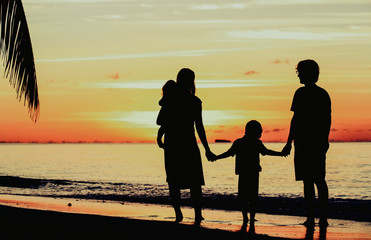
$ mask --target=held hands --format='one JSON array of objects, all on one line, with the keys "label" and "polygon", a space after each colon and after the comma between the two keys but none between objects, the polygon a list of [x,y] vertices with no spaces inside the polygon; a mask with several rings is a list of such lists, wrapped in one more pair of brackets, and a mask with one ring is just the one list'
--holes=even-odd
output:
[{"label": "held hands", "polygon": [[209,150],[207,151],[206,152],[206,156],[208,160],[209,161],[213,162],[216,161],[216,155]]},{"label": "held hands", "polygon": [[282,156],[288,157],[286,156],[290,155],[291,150],[292,148],[291,143],[287,143],[281,152],[282,154]]},{"label": "held hands", "polygon": [[290,155],[285,153],[287,152],[285,152],[281,151],[279,156],[284,157],[286,157]]}]

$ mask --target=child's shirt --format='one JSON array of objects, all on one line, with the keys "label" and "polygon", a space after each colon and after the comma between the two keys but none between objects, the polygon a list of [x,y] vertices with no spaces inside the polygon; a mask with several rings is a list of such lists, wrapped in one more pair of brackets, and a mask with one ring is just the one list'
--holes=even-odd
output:
[{"label": "child's shirt", "polygon": [[253,172],[260,172],[262,169],[260,165],[260,159],[259,154],[265,155],[267,150],[268,150],[259,139],[249,138],[245,134],[245,136],[234,141],[231,147],[227,152],[230,156],[236,155],[235,171],[236,175],[252,173]]}]

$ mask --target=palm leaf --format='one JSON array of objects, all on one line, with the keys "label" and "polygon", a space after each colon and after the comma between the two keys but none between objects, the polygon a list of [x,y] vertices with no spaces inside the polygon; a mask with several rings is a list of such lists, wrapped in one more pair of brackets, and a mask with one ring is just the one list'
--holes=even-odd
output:
[{"label": "palm leaf", "polygon": [[37,81],[32,46],[30,36],[24,11],[21,0],[0,0],[0,23],[1,27],[0,46],[0,53],[5,69],[4,74],[4,78],[8,78],[10,83],[15,89],[17,94],[17,98],[20,102],[24,97],[24,105],[27,103],[31,119],[36,122],[39,115],[39,102]]}]

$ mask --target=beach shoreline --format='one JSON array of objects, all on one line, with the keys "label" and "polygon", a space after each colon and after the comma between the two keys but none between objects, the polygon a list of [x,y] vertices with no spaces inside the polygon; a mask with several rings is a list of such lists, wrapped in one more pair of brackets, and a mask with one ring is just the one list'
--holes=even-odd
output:
[{"label": "beach shoreline", "polygon": [[[0,176],[0,185],[3,191],[1,194],[8,194],[24,196],[41,196],[49,198],[63,198],[107,201],[118,202],[127,202],[166,205],[170,205],[167,185],[155,186],[149,186],[148,184],[116,183],[109,183],[82,181],[78,181],[54,179],[27,178],[12,176]],[[366,199],[329,198],[328,217],[334,219],[338,219],[371,222],[371,200]],[[258,212],[267,214],[297,216],[306,216],[305,209],[305,201],[303,197],[295,196],[270,196],[262,193],[259,197]],[[204,188],[202,204],[204,208],[225,210],[232,211],[239,211],[239,206],[234,193],[219,193],[212,189]],[[182,194],[181,205],[186,206],[191,206],[191,204],[189,192],[185,191]],[[314,201],[318,206],[318,198]],[[319,215],[318,208],[316,214]],[[104,192],[100,191],[105,188]],[[66,188],[70,189],[67,192]],[[123,194],[116,194],[120,192]]]},{"label": "beach shoreline", "polygon": [[[68,239],[72,238],[93,239],[117,239],[115,238],[132,239],[175,239],[179,238],[184,239],[246,239],[246,236],[236,232],[212,229],[183,224],[177,224],[172,222],[131,219],[120,217],[110,217],[97,215],[57,212],[53,211],[39,210],[11,207],[0,205],[0,211],[7,220],[6,224],[2,226],[4,229],[1,234],[2,237],[13,239]],[[270,240],[288,240],[287,238],[271,237],[264,235],[256,234],[253,239]]]},{"label": "beach shoreline", "polygon": [[[182,208],[185,218],[181,224],[175,224],[172,207],[166,205],[125,202],[117,202],[97,200],[91,200],[64,198],[54,198],[12,195],[0,195],[0,209],[2,216],[8,219],[7,223],[10,227],[16,224],[21,229],[25,228],[36,234],[43,234],[38,228],[44,225],[49,229],[54,229],[58,231],[66,231],[66,234],[80,233],[96,235],[98,234],[114,236],[113,233],[120,234],[125,229],[135,236],[135,232],[148,235],[140,237],[148,237],[149,233],[140,231],[140,228],[151,229],[151,237],[156,236],[164,239],[173,237],[178,232],[185,236],[201,236],[217,238],[238,239],[242,237],[240,232],[242,220],[239,211],[231,211],[211,209],[204,209],[205,221],[198,227],[193,226],[193,210],[187,206]],[[256,234],[255,239],[306,239],[306,228],[299,224],[306,220],[302,217],[297,217],[281,215],[273,215],[257,213]],[[371,240],[371,223],[345,220],[329,219],[330,226],[327,230],[326,240],[344,239]],[[320,239],[320,232],[318,226],[313,234],[313,239]],[[94,229],[92,233],[84,233],[88,229]],[[97,229],[93,228],[96,224]]]}]

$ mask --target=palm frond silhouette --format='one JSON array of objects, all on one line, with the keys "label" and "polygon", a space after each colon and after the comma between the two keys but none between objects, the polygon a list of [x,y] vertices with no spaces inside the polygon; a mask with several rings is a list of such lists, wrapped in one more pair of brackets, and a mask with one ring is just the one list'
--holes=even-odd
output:
[{"label": "palm frond silhouette", "polygon": [[5,69],[4,74],[4,78],[8,78],[10,83],[16,91],[18,100],[21,101],[24,97],[24,105],[27,103],[31,119],[36,122],[39,116],[39,101],[37,81],[32,46],[29,32],[25,14],[21,0],[0,0],[0,18],[1,24],[0,49],[0,53]]}]

